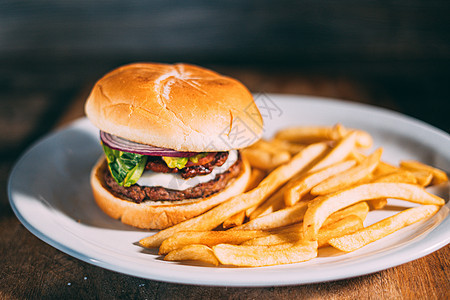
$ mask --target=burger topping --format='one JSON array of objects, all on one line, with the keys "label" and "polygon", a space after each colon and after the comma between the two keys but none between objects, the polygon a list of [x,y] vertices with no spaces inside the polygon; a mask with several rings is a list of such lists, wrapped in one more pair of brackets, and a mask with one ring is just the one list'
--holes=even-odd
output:
[{"label": "burger topping", "polygon": [[220,152],[212,156],[212,159],[207,162],[203,164],[197,164],[190,166],[187,167],[181,170],[181,176],[185,179],[194,177],[198,175],[203,175],[210,174],[216,166],[217,167],[221,167],[227,160],[229,156],[229,152]]},{"label": "burger topping", "polygon": [[[158,159],[150,157],[146,167],[146,170],[136,184],[143,186],[159,186],[170,189],[179,190],[183,190],[214,179],[216,175],[226,172],[238,159],[238,151],[234,150],[227,152],[220,152],[215,155],[215,159],[204,165],[201,165],[186,167],[180,170],[174,169],[169,169],[161,159],[157,162],[154,162]],[[165,167],[168,172],[155,172]],[[194,175],[190,177],[185,177],[187,176]]]},{"label": "burger topping", "polygon": [[104,144],[102,144],[106,157],[111,175],[120,186],[128,187],[136,183],[141,176],[145,168],[147,160],[147,156],[140,154],[126,152],[115,150],[110,148]]},{"label": "burger topping", "polygon": [[[185,180],[201,175],[207,175],[213,172],[214,169],[223,165],[229,156],[229,152],[198,153],[190,157],[173,157],[149,156],[141,154],[122,151],[111,148],[102,142],[103,149],[105,153],[111,175],[119,186],[128,187],[135,184],[139,181],[148,181],[148,177],[155,177],[150,175],[169,173],[179,173],[178,177],[180,177]],[[172,180],[173,176],[168,176],[171,178],[164,178],[164,176],[159,176],[158,181],[165,180]],[[145,172],[147,180],[141,179],[145,169],[153,172]],[[238,155],[234,153],[235,159],[228,160],[234,163]],[[216,170],[215,174],[226,171],[224,170]],[[176,186],[181,186],[178,182]],[[206,178],[202,180],[205,182]]]},{"label": "burger topping", "polygon": [[[190,187],[180,190],[170,189],[160,186],[141,186],[137,184],[127,188],[118,185],[116,181],[111,176],[108,171],[104,175],[105,182],[113,193],[120,197],[125,198],[137,203],[140,203],[146,200],[159,201],[171,201],[193,199],[207,197],[224,189],[231,180],[239,175],[242,165],[241,160],[238,160],[224,172],[213,176],[209,181],[202,183],[196,182],[195,186]],[[178,174],[158,174],[160,175],[179,176]],[[182,181],[187,181],[194,180],[199,177],[196,178]],[[208,177],[212,174],[206,176]]]},{"label": "burger topping", "polygon": [[130,153],[134,153],[143,155],[156,156],[179,157],[188,157],[193,156],[197,154],[196,152],[182,152],[171,149],[165,148],[156,147],[149,145],[137,143],[120,137],[115,135],[110,134],[100,130],[100,136],[102,143],[106,145],[111,149]]},{"label": "burger topping", "polygon": [[174,168],[181,169],[185,167],[190,161],[192,166],[193,165],[198,164],[201,159],[207,157],[205,156],[211,157],[211,161],[214,157],[216,153],[199,153],[194,156],[188,157],[174,157],[162,156],[162,158],[169,168]]},{"label": "burger topping", "polygon": [[214,152],[210,153],[202,153],[193,157],[187,158],[187,162],[184,163],[180,158],[154,157],[149,157],[145,169],[148,170],[159,173],[179,173],[183,179],[186,179],[194,177],[198,175],[206,175],[212,172],[213,168],[222,166],[227,160],[229,153],[227,152]]}]

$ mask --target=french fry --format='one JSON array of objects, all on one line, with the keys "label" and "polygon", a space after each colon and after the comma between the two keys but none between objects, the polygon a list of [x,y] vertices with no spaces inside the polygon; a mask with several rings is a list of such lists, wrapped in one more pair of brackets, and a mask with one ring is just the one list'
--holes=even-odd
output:
[{"label": "french fry", "polygon": [[265,150],[257,148],[248,148],[241,151],[242,155],[246,157],[252,167],[264,170],[270,170],[282,164],[287,162],[292,156],[286,151],[282,151],[275,153],[269,152]]},{"label": "french fry", "polygon": [[[229,231],[250,230],[268,230],[276,228],[279,228],[302,221],[309,203],[305,201],[306,202],[300,202],[293,206],[268,214],[255,219],[243,224],[243,225],[231,228]],[[360,202],[335,212],[328,217],[323,224],[324,226],[338,221],[351,215],[355,215],[364,221],[369,211],[369,206],[364,202]],[[285,230],[289,231],[289,228],[282,228],[281,231]]]},{"label": "french fry", "polygon": [[[351,215],[353,215],[364,221],[369,211],[369,205],[365,202],[360,202],[355,204],[348,207],[342,209],[330,215],[325,221],[323,225],[324,226],[334,223]],[[298,232],[300,229],[303,233],[303,223],[296,223],[291,225],[287,225],[282,227],[275,227],[270,225],[270,218],[266,216],[266,220],[269,225],[266,225],[268,230],[273,233],[284,233],[294,231]],[[300,221],[302,220],[300,215]],[[272,228],[274,229],[269,229],[269,227]]]},{"label": "french fry", "polygon": [[353,160],[349,160],[334,164],[315,172],[309,172],[305,175],[298,179],[292,182],[291,186],[285,190],[284,195],[284,201],[287,206],[292,206],[297,202],[315,186],[326,179],[334,175],[344,171],[354,166],[356,162]]},{"label": "french fry", "polygon": [[283,200],[284,188],[282,187],[268,198],[265,202],[256,207],[253,212],[251,212],[249,216],[249,220],[252,220],[264,215],[271,213],[282,208],[284,204]]},{"label": "french fry", "polygon": [[232,216],[223,222],[222,226],[225,230],[226,229],[241,225],[244,223],[246,215],[245,216],[245,211],[242,211]]},{"label": "french fry", "polygon": [[305,239],[312,240],[316,240],[318,231],[328,216],[338,210],[358,202],[372,199],[383,198],[395,198],[421,204],[445,205],[445,201],[441,198],[427,192],[422,188],[412,184],[396,183],[371,183],[364,184],[328,195],[319,197],[311,202],[304,216],[304,221]]},{"label": "french fry", "polygon": [[381,158],[382,153],[382,149],[380,148],[370,155],[359,164],[353,167],[326,179],[311,189],[310,193],[313,195],[325,195],[350,186],[356,183],[372,173],[378,164]]},{"label": "french fry", "polygon": [[351,132],[355,132],[356,136],[356,141],[358,146],[366,148],[370,148],[373,142],[372,137],[367,132],[360,130],[348,129],[341,125],[342,124],[338,124],[332,127],[328,126],[311,126],[293,127],[281,130],[276,133],[275,138],[280,140],[284,140],[289,142],[302,143],[309,143],[322,141],[331,140],[335,141],[341,139],[347,135]]},{"label": "french fry", "polygon": [[214,254],[222,264],[226,265],[254,267],[276,265],[283,264],[296,263],[309,260],[317,256],[317,242],[313,241],[302,241],[295,244],[285,244],[266,246],[246,246],[222,244],[213,247]]},{"label": "french fry", "polygon": [[[351,153],[355,145],[356,134],[353,132],[344,138],[330,151],[317,163],[308,170],[308,172],[314,172],[321,169],[329,166],[342,160]],[[273,201],[280,199],[279,196],[292,186],[292,182],[287,184],[279,191],[277,193],[274,197]],[[294,181],[300,178],[303,174],[298,174],[293,178],[293,182]],[[266,210],[260,209],[259,213]],[[252,215],[258,215],[256,212]]]},{"label": "french fry", "polygon": [[[292,186],[292,182],[300,178],[303,175],[300,173],[293,177],[293,180],[285,185],[281,188],[266,201],[266,203],[263,203],[258,207],[252,210],[251,212],[246,214],[250,220],[257,218],[259,216],[270,213],[276,210],[276,208],[281,208],[281,202],[283,199],[284,192]],[[312,166],[312,170],[307,170],[311,172],[319,165],[326,167],[327,166],[334,163],[334,161],[338,161],[348,155],[354,145],[354,135],[350,135],[342,140],[337,146],[326,154],[316,165]]]},{"label": "french fry", "polygon": [[[285,207],[284,196],[287,190],[291,189],[295,183],[301,178],[305,177],[305,173],[300,173],[295,176],[287,183],[279,189],[273,194],[263,203],[257,207],[252,211],[248,215],[250,220],[254,219],[261,216],[268,214],[281,209]],[[302,200],[308,200],[304,196]]]},{"label": "french fry", "polygon": [[387,205],[387,201],[388,202],[386,198],[380,198],[376,199],[368,200],[367,202],[369,206],[372,210],[378,210],[383,208]]},{"label": "french fry", "polygon": [[257,218],[243,224],[239,226],[231,228],[230,231],[237,230],[262,230],[280,227],[292,224],[301,221],[306,210],[309,202],[303,201],[305,202],[300,202],[293,206],[280,210],[271,213]]},{"label": "french fry", "polygon": [[[374,171],[374,175],[377,177],[399,171],[400,169],[387,163],[383,161],[380,161]],[[354,150],[349,156],[359,162],[362,162],[366,157],[365,155],[356,150]]]},{"label": "french fry", "polygon": [[234,232],[228,231],[185,231],[177,232],[162,243],[159,249],[159,254],[163,255],[175,250],[191,244],[200,244],[211,247],[215,245],[224,243],[229,244],[240,244],[250,239],[269,235],[269,233],[264,231],[259,231],[243,230]]},{"label": "french fry", "polygon": [[350,159],[354,159],[358,163],[362,162],[366,157],[367,156],[363,154],[356,149],[355,149],[349,154],[348,158]]},{"label": "french fry", "polygon": [[279,131],[275,134],[275,138],[280,140],[284,140],[289,142],[302,143],[307,143],[323,141],[330,140],[335,140],[340,138],[339,134],[333,127],[327,126],[303,126],[299,127],[294,127],[283,129]]},{"label": "french fry", "polygon": [[245,213],[246,217],[249,217],[253,212],[254,211],[260,206],[258,205],[259,206],[255,205],[253,206],[252,206],[249,208],[245,210]]},{"label": "french fry", "polygon": [[[246,192],[250,191],[257,187],[259,183],[263,180],[267,173],[264,171],[260,169],[254,168],[252,168],[252,172],[250,174],[250,178],[246,188],[245,189]],[[245,220],[245,216],[249,216],[256,208],[256,206],[252,206],[245,211],[245,215],[244,218]],[[236,219],[235,219],[231,221],[230,220],[230,224],[236,222]]]},{"label": "french fry", "polygon": [[254,189],[264,178],[266,176],[266,172],[260,169],[254,168],[252,168],[249,181],[247,185],[246,190],[247,191]]},{"label": "french fry", "polygon": [[331,151],[308,171],[313,172],[329,166],[336,163],[341,161],[351,153],[355,147],[356,135],[354,132],[352,132],[341,140],[338,143]]},{"label": "french fry", "polygon": [[400,170],[396,171],[378,176],[378,177],[374,178],[373,182],[395,182],[404,183],[417,184],[417,180],[413,173],[412,173],[408,171],[399,169]]},{"label": "french fry", "polygon": [[294,155],[304,148],[306,146],[302,145],[294,144],[286,141],[275,139],[273,139],[269,141],[262,139],[261,139],[254,144],[247,148],[248,149],[255,149],[255,148],[263,150],[270,153],[275,154],[282,152],[287,152]]},{"label": "french fry", "polygon": [[357,203],[337,211],[333,213],[324,221],[323,226],[327,226],[327,225],[338,222],[338,221],[347,217],[351,215],[357,216],[359,218],[363,221],[365,220],[369,211],[369,207],[367,203],[365,202],[359,202]]},{"label": "french fry", "polygon": [[392,173],[400,170],[400,169],[390,164],[383,161],[380,161],[375,170],[374,171],[374,175],[376,176],[380,176],[386,174]]},{"label": "french fry", "polygon": [[[416,177],[410,172],[403,170],[399,169],[391,173],[384,173],[373,180],[373,182],[379,182],[377,183],[386,182],[392,182],[416,184],[417,182]],[[369,205],[372,210],[376,210],[384,208],[388,202],[386,198],[379,198],[377,199],[373,199],[367,201]]]},{"label": "french fry", "polygon": [[300,230],[294,231],[295,230],[285,232],[275,233],[269,235],[264,237],[255,238],[247,241],[240,245],[247,246],[262,246],[275,245],[287,243],[294,243],[299,241],[303,239],[303,231],[301,228]]},{"label": "french fry", "polygon": [[354,132],[356,136],[356,143],[358,147],[369,148],[372,146],[373,142],[372,136],[368,133],[362,130],[348,129],[340,124],[336,124],[336,125],[332,127],[328,126],[311,126],[293,127],[284,129],[277,132],[274,139],[282,140],[290,142],[301,143],[305,144],[322,141],[336,141],[343,138],[351,132]]},{"label": "french fry", "polygon": [[359,230],[354,233],[335,238],[329,239],[329,244],[335,248],[345,252],[349,252],[354,251],[366,245],[382,238],[400,229],[422,220],[430,217],[438,211],[440,207],[435,205],[423,205],[417,207],[411,208],[403,211],[395,215],[385,219],[365,228]]},{"label": "french fry", "polygon": [[337,221],[324,226],[319,230],[318,235],[318,246],[321,247],[327,246],[330,239],[335,237],[339,237],[356,231],[364,227],[362,219],[355,215],[350,215],[346,217]]},{"label": "french fry", "polygon": [[400,166],[403,168],[415,171],[426,171],[432,174],[433,178],[431,184],[434,185],[440,184],[446,182],[448,182],[448,178],[447,174],[443,171],[439,169],[422,163],[417,161],[411,160],[405,160],[400,162]]},{"label": "french fry", "polygon": [[270,144],[274,146],[274,148],[278,149],[282,151],[286,151],[290,153],[292,155],[294,155],[300,151],[306,146],[304,145],[299,145],[301,144],[292,143],[284,140],[276,139],[277,138],[270,140]]},{"label": "french fry", "polygon": [[[365,202],[358,202],[358,203],[342,209],[330,215],[325,221],[323,225],[324,226],[338,222],[340,220],[352,215],[357,217],[363,221],[365,220],[369,211],[369,205]],[[289,232],[293,230],[297,231],[301,230],[303,232],[303,223],[297,223],[283,227],[270,230],[270,232],[275,233],[280,233]]]},{"label": "french fry", "polygon": [[163,241],[178,231],[194,230],[195,231],[212,230],[233,215],[238,213],[262,202],[271,194],[284,184],[291,178],[302,170],[325,151],[327,147],[324,143],[309,145],[296,155],[287,163],[277,168],[264,178],[258,186],[252,190],[229,199],[201,215],[160,231],[154,235],[141,239],[140,243],[143,247],[150,248],[155,248],[160,246]]},{"label": "french fry", "polygon": [[357,133],[357,146],[360,147],[365,148],[369,148],[372,146],[373,142],[373,140],[370,134],[364,131],[360,130],[358,130]]},{"label": "french fry", "polygon": [[[377,183],[386,182],[392,182],[416,184],[417,182],[416,177],[410,172],[400,169],[391,173],[384,173],[373,180],[373,182],[379,182]],[[386,198],[379,198],[377,199],[373,199],[367,201],[369,205],[372,210],[378,210],[384,208],[388,202]]]},{"label": "french fry", "polygon": [[257,141],[257,142],[250,146],[245,149],[259,149],[263,150],[267,152],[274,153],[277,151],[272,148],[274,147],[271,147],[268,141],[264,139],[261,139]]},{"label": "french fry", "polygon": [[[318,238],[318,248],[328,245],[328,240],[334,237],[338,237],[347,234],[351,233],[359,229],[363,228],[363,221],[358,217],[354,215],[350,215],[335,222],[322,227],[319,231]],[[297,226],[296,227],[292,227],[288,230],[283,231],[265,236],[252,239],[240,244],[243,245],[273,245],[285,243],[294,243],[303,239],[303,226]]]},{"label": "french fry", "polygon": [[349,134],[347,133],[352,132],[352,131],[356,133],[356,145],[359,147],[365,148],[369,148],[373,145],[373,140],[370,134],[362,130],[348,129],[341,125],[342,124],[337,124],[334,126],[334,130],[338,132],[341,138],[347,135]]},{"label": "french fry", "polygon": [[414,175],[415,177],[418,185],[425,187],[431,184],[433,179],[433,175],[431,172],[424,170],[410,170],[408,171]]},{"label": "french fry", "polygon": [[201,245],[193,244],[194,245],[189,245],[182,247],[184,248],[174,250],[168,253],[164,258],[164,260],[169,261],[198,261],[217,266],[220,264],[214,253],[212,249],[205,245]]}]

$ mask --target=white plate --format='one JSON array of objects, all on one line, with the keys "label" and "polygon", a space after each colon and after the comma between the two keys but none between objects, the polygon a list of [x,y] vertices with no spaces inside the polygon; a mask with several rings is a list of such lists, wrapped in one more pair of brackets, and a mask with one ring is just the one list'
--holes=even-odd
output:
[{"label": "white plate", "polygon": [[[222,286],[268,286],[302,284],[342,279],[370,273],[399,265],[426,255],[446,245],[450,239],[449,203],[430,220],[416,224],[350,254],[343,254],[330,248],[320,249],[318,258],[302,263],[288,265],[258,268],[213,267],[166,262],[153,251],[146,250],[137,245],[138,240],[149,235],[148,231],[136,229],[125,225],[104,215],[96,205],[91,194],[88,177],[91,168],[101,153],[97,130],[85,119],[80,119],[64,129],[45,137],[28,150],[16,164],[9,178],[8,192],[11,205],[16,215],[28,230],[47,243],[64,252],[79,259],[104,268],[131,275],[155,280],[179,283]],[[450,171],[450,135],[423,123],[397,113],[369,106],[334,100],[309,97],[273,95],[263,95],[256,96],[256,101],[266,121],[266,137],[278,129],[290,125],[334,124],[339,122],[346,126],[364,129],[372,134],[377,146],[384,145],[383,159],[393,163],[401,159],[417,159]],[[370,212],[366,223],[369,224],[394,213],[393,211]],[[448,187],[443,187],[444,197],[448,200]]]}]

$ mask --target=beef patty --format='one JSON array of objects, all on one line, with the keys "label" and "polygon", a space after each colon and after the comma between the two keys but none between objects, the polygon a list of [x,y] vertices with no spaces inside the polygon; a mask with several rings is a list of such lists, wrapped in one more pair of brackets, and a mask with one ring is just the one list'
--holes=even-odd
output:
[{"label": "beef patty", "polygon": [[104,172],[104,179],[106,184],[112,192],[116,196],[139,203],[146,200],[159,201],[172,201],[188,199],[202,198],[207,197],[224,189],[231,180],[239,175],[242,165],[242,161],[240,155],[239,155],[238,159],[228,170],[221,174],[217,174],[215,178],[209,181],[184,190],[176,190],[168,189],[159,186],[153,187],[142,186],[135,184],[129,187],[120,186],[111,175],[109,171]]}]

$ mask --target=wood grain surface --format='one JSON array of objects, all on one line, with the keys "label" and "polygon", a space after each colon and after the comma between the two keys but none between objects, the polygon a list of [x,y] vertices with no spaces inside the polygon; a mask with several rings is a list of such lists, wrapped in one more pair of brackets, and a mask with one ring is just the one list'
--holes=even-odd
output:
[{"label": "wood grain surface", "polygon": [[[106,270],[78,260],[55,249],[32,235],[17,219],[9,206],[5,188],[8,174],[14,161],[19,153],[9,153],[16,149],[5,142],[1,147],[6,158],[0,162],[0,177],[2,189],[0,205],[0,299],[210,299],[449,299],[450,281],[449,263],[450,245],[420,259],[376,273],[350,279],[307,285],[255,288],[211,287],[166,283],[138,278]],[[292,74],[288,76],[270,74],[236,68],[223,68],[222,71],[241,80],[253,91],[258,91],[325,96],[375,104],[396,109],[396,102],[387,95],[381,99],[376,97],[368,86],[357,81],[339,77],[317,77]],[[83,104],[92,82],[88,82],[84,87],[72,93],[72,100],[58,106],[58,110],[53,113],[52,122],[42,123],[48,111],[54,102],[45,100],[47,95],[30,93],[19,114],[14,113],[15,106],[7,101],[1,102],[2,108],[9,109],[10,114],[4,113],[3,120],[0,124],[0,131],[3,141],[11,141],[23,145],[25,140],[29,140],[29,134],[40,124],[42,129],[32,136],[40,136],[51,128],[58,128],[83,115]],[[17,128],[12,130],[10,124],[17,124]],[[24,99],[22,94],[15,99]]]}]

